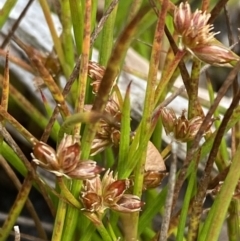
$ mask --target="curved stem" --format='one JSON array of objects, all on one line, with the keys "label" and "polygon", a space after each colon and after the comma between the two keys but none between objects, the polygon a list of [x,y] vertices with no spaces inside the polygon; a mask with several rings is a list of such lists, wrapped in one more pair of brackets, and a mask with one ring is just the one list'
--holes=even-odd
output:
[{"label": "curved stem", "polygon": [[66,186],[62,177],[59,177],[57,178],[59,186],[61,190],[61,193],[67,200],[68,201],[74,206],[75,206],[75,207],[80,209],[82,206],[80,202],[75,198]]}]

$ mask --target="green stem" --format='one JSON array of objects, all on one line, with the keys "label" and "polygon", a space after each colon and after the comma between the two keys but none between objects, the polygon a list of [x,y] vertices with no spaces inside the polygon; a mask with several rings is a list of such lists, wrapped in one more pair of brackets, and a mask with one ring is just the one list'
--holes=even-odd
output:
[{"label": "green stem", "polygon": [[91,223],[90,223],[81,238],[80,241],[91,241],[92,236],[96,229],[94,225]]},{"label": "green stem", "polygon": [[[219,172],[220,172],[228,165],[229,155],[227,148],[227,145],[225,137],[224,139],[222,139],[220,147],[220,151],[221,159],[223,159],[223,162],[218,161],[219,157],[217,160],[216,158],[216,164],[218,168]],[[207,87],[209,96],[210,104],[213,104],[215,96],[215,92],[214,91],[210,80],[208,78],[207,80]],[[214,125],[216,129],[218,129],[220,125],[220,120],[216,120],[215,122],[214,120]],[[218,118],[220,114],[219,112],[219,108],[216,108],[216,109],[214,113],[214,117],[217,118]],[[225,110],[224,114],[226,112]]]},{"label": "green stem", "polygon": [[76,46],[78,56],[79,54],[80,56],[82,48],[83,32],[83,28],[82,7],[81,1],[77,0],[69,0],[70,8],[71,12],[71,16],[73,27],[74,34]]},{"label": "green stem", "polygon": [[178,66],[179,63],[182,59],[186,53],[185,51],[181,51],[179,50],[176,55],[173,61],[169,63],[170,64],[166,66],[166,69],[165,74],[163,73],[160,81],[155,92],[155,106],[158,103],[161,96],[164,91],[164,90],[173,74],[175,70]]},{"label": "green stem", "polygon": [[[47,118],[29,101],[12,85],[10,83],[10,92],[11,96],[15,101],[18,106],[38,125],[43,129],[44,129],[48,122]],[[51,137],[55,140],[57,140],[57,134],[59,130],[60,127],[57,121],[55,123],[53,126],[51,133]],[[52,107],[51,110],[52,112]]]},{"label": "green stem", "polygon": [[[148,75],[148,79],[145,98],[143,114],[141,123],[140,136],[140,144],[142,144],[142,141],[145,137],[152,124],[151,117],[153,111],[155,107],[154,102],[155,95],[154,97],[153,93],[154,93],[157,80],[157,76],[160,59],[160,55],[162,46],[162,41],[164,33],[164,25],[166,17],[168,5],[168,1],[164,0],[162,6],[155,31],[153,46],[151,55],[149,72]],[[147,150],[147,142],[145,146],[141,151],[141,158],[139,159],[134,172],[135,177],[134,180],[134,188],[133,193],[136,195],[141,196],[143,187],[144,172]],[[137,239],[138,231],[137,233],[139,218],[139,213],[133,213],[131,217],[130,224],[132,224],[132,232],[128,238],[127,236],[127,240]]]},{"label": "green stem", "polygon": [[19,133],[25,137],[25,139],[29,141],[29,143],[37,142],[37,139],[28,131],[15,119],[5,110],[4,109],[1,105],[0,108],[0,116],[1,116],[15,128],[19,131]]},{"label": "green stem", "polygon": [[[66,225],[65,225],[63,234],[62,235],[62,240],[65,241],[72,241],[73,239],[74,238],[72,236],[74,231],[75,233],[78,222],[82,222],[81,218],[80,220],[81,215],[77,209],[76,208],[69,205],[68,204],[67,212],[65,216],[65,221]],[[76,199],[75,196],[74,198]]]},{"label": "green stem", "polygon": [[131,117],[130,116],[130,85],[129,85],[126,91],[126,92],[122,109],[121,129],[120,131],[121,133],[120,138],[119,151],[118,166],[117,171],[118,169],[118,178],[122,178],[122,172],[123,174],[125,167],[126,169],[126,162],[129,150],[130,140],[131,131],[130,124]]},{"label": "green stem", "polygon": [[102,240],[107,241],[113,241],[109,234],[108,233],[102,222],[98,224],[95,224],[95,226],[100,234],[102,238]]},{"label": "green stem", "polygon": [[128,21],[131,21],[132,17],[133,18],[140,8],[143,1],[144,0],[133,0],[131,6],[128,17]]},{"label": "green stem", "polygon": [[49,30],[50,30],[56,52],[60,62],[62,68],[65,76],[69,76],[70,74],[69,70],[66,64],[65,65],[65,60],[64,53],[60,39],[57,34],[52,18],[50,9],[46,0],[39,0],[39,2],[42,8],[46,21],[48,25]]},{"label": "green stem", "polygon": [[[157,80],[157,76],[160,59],[160,55],[162,44],[162,40],[164,32],[164,25],[167,12],[167,1],[164,1],[162,7],[155,32],[154,40],[153,45],[150,63],[150,67],[148,75],[148,80],[145,97],[143,114],[141,124],[141,130],[140,140],[143,140],[151,126],[152,122],[151,120],[151,116],[155,106],[154,103],[154,95],[153,95],[155,88]],[[144,169],[146,157],[147,145],[142,151],[142,157],[136,166],[135,175],[134,190],[134,194],[141,196],[142,190]]]},{"label": "green stem", "polygon": [[[100,49],[99,64],[105,66],[106,66],[112,51],[113,41],[114,26],[117,10],[118,5],[116,5],[114,10],[112,11],[104,25],[102,32],[102,37]],[[104,12],[105,11],[106,11],[112,1],[113,0],[105,0]]]},{"label": "green stem", "polygon": [[[69,69],[66,71],[70,74],[74,65],[74,51],[72,33],[72,27],[71,18],[70,5],[68,0],[61,0],[61,21],[63,30],[62,33],[62,44],[64,53],[65,61],[66,68]],[[68,78],[69,76],[70,75],[65,76]]]},{"label": "green stem", "polygon": [[17,2],[17,0],[7,0],[4,5],[0,11],[0,28],[1,30],[3,26],[9,17],[9,15],[12,9]]},{"label": "green stem", "polygon": [[192,93],[189,95],[188,110],[188,119],[190,119],[197,116],[202,116],[202,111],[198,111],[198,104],[197,106],[198,100],[198,86],[200,71],[201,67],[201,63],[199,60],[195,59],[194,60],[192,68],[191,77],[189,84],[191,91],[188,92]]},{"label": "green stem", "polygon": [[58,183],[61,190],[61,194],[74,206],[79,209],[82,207],[81,203],[76,199],[68,189],[66,186],[62,177],[59,177],[58,179]]},{"label": "green stem", "polygon": [[240,224],[239,215],[240,207],[240,203],[238,199],[234,200],[236,199],[232,200],[228,210],[229,214],[229,215],[227,219],[228,229],[228,233],[229,241],[236,241],[240,240],[240,229],[239,231]]},{"label": "green stem", "polygon": [[218,195],[217,196],[205,222],[203,227],[201,231],[201,235],[199,239],[199,241],[217,241],[224,221],[228,210],[228,208],[232,199],[232,194],[234,193],[235,189],[240,177],[240,164],[239,160],[240,158],[240,145],[239,145],[235,154],[233,158],[231,166],[229,170],[229,172],[224,182]]},{"label": "green stem", "polygon": [[187,219],[188,215],[190,201],[192,196],[194,186],[196,178],[196,170],[194,170],[190,175],[189,179],[188,180],[188,185],[186,193],[184,197],[184,201],[182,206],[182,210],[180,216],[177,232],[177,235],[176,240],[181,241],[183,241],[184,237],[184,232]]},{"label": "green stem", "polygon": [[63,231],[65,220],[65,218],[67,206],[66,202],[60,199],[59,199],[57,211],[56,217],[54,223],[54,227],[52,237],[52,241],[61,241],[62,239]]}]

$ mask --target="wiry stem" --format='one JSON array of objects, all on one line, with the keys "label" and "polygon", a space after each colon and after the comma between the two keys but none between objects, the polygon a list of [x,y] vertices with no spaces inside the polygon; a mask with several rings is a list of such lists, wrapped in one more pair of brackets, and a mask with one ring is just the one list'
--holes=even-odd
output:
[{"label": "wiry stem", "polygon": [[175,142],[173,140],[172,147],[172,159],[169,176],[168,183],[168,190],[167,197],[165,203],[164,213],[162,221],[161,230],[161,234],[159,238],[159,241],[167,241],[168,231],[171,216],[172,206],[173,196],[176,179],[177,163],[177,146]]}]

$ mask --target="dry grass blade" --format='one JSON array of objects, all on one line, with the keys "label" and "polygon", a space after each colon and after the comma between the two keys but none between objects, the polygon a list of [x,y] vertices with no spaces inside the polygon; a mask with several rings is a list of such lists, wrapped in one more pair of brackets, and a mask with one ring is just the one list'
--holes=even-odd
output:
[{"label": "dry grass blade", "polygon": [[[14,56],[10,54],[9,53],[9,57],[8,57],[11,62],[14,63],[23,69],[31,73],[34,73],[34,71],[32,67],[28,64],[19,58]],[[0,56],[6,56],[7,53],[8,52],[0,48]]]},{"label": "dry grass blade", "polygon": [[68,108],[65,102],[64,96],[62,94],[60,89],[55,82],[53,78],[45,67],[42,61],[41,54],[33,48],[24,44],[21,40],[15,37],[14,36],[14,41],[25,51],[29,58],[33,66],[37,71],[52,94],[52,95],[58,106],[63,117],[64,118],[70,115],[69,109]]},{"label": "dry grass blade", "polygon": [[25,15],[27,11],[33,2],[35,0],[29,0],[26,6],[19,16],[17,20],[13,25],[11,30],[10,30],[8,34],[2,43],[0,48],[3,49],[4,49],[6,45],[7,45],[14,33],[18,27],[21,21]]},{"label": "dry grass blade", "polygon": [[[1,108],[5,111],[7,111],[8,107],[9,91],[9,70],[8,59],[9,51],[7,51],[6,55],[6,59],[4,73],[4,77],[2,83],[2,91],[1,104]],[[0,116],[0,154],[1,152],[3,143],[3,139],[2,130],[4,127],[6,122],[3,116]]]},{"label": "dry grass blade", "polygon": [[[82,56],[80,66],[79,78],[78,87],[78,91],[75,109],[75,113],[83,112],[85,100],[85,96],[87,85],[88,66],[90,51],[90,42],[91,22],[91,1],[87,0],[85,3],[84,14],[84,22],[83,37],[82,52]],[[74,133],[77,135],[79,134],[81,127],[81,123],[77,123],[75,127]]]},{"label": "dry grass blade", "polygon": [[9,54],[9,49],[6,54],[6,59],[5,63],[4,76],[2,86],[2,91],[1,104],[2,108],[3,108],[7,111],[8,106],[9,92],[9,58],[8,60]]},{"label": "dry grass blade", "polygon": [[36,141],[36,138],[27,130],[13,117],[1,106],[0,107],[0,116],[5,120],[8,122],[21,133],[28,142],[31,143],[34,141]]},{"label": "dry grass blade", "polygon": [[[2,83],[2,91],[1,102],[1,106],[0,106],[3,110],[7,112],[8,107],[9,91],[9,68],[8,59],[9,51],[7,51],[6,55],[6,59],[4,73],[4,77]],[[2,152],[3,138],[3,134],[2,134],[4,126],[5,126],[6,121],[3,116],[0,115],[0,153]]]},{"label": "dry grass blade", "polygon": [[[6,59],[4,73],[4,77],[2,83],[2,93],[1,102],[1,106],[6,112],[8,108],[9,91],[9,68],[8,61],[9,51],[7,51],[6,55]],[[1,129],[5,124],[4,117],[0,116],[0,120],[2,122]],[[2,141],[4,140],[1,140],[1,144],[2,146]]]}]

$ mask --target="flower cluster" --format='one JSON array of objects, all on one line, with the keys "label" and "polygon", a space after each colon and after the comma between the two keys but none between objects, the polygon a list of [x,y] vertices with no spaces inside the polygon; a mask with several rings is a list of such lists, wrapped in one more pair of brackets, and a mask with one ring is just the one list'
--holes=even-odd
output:
[{"label": "flower cluster", "polygon": [[32,156],[35,163],[41,167],[53,173],[57,176],[64,176],[69,178],[84,179],[94,178],[94,177],[105,169],[97,165],[95,161],[90,160],[84,161],[79,161],[80,151],[79,138],[74,138],[70,135],[65,135],[59,145],[56,151],[51,147],[45,143],[41,142],[34,143],[33,151]]},{"label": "flower cluster", "polygon": [[99,174],[93,179],[89,180],[85,180],[83,185],[83,189],[80,196],[80,200],[82,201],[84,207],[83,211],[84,210],[91,212],[96,212],[100,214],[104,212],[108,208],[116,211],[123,212],[136,212],[141,210],[141,208],[144,204],[139,197],[131,194],[125,194],[125,192],[130,186],[130,181],[127,179],[119,180],[115,177],[113,177],[113,173],[108,170],[105,174],[101,180]]},{"label": "flower cluster", "polygon": [[93,89],[93,93],[96,94],[98,92],[99,86],[105,72],[105,67],[101,66],[97,63],[92,61],[89,61],[88,66],[88,74],[90,78],[94,80],[91,84]]},{"label": "flower cluster", "polygon": [[[91,154],[92,156],[102,151],[107,147],[113,145],[117,146],[119,145],[120,137],[120,129],[115,126],[113,126],[104,120],[101,119],[100,122],[99,128],[93,141],[91,149]],[[105,71],[105,68],[94,62],[90,62],[88,71],[91,78],[94,80],[92,84],[94,94],[97,94],[99,87],[101,81]],[[113,93],[106,104],[105,113],[108,114],[115,119],[117,123],[121,123],[121,111],[120,106],[117,95]],[[85,106],[85,111],[90,111],[91,109],[91,105]]]},{"label": "flower cluster", "polygon": [[[182,111],[182,115],[181,116],[177,118],[173,110],[171,109],[163,108],[161,112],[161,115],[162,121],[166,134],[172,134],[173,136],[177,141],[186,142],[190,141],[194,139],[203,121],[202,117],[198,116],[191,118],[193,119],[187,120],[187,119],[185,115],[185,110]],[[213,120],[212,120],[205,131],[205,133],[208,131],[212,124]]]},{"label": "flower cluster", "polygon": [[230,62],[239,60],[239,57],[222,44],[215,39],[215,35],[219,33],[212,32],[213,28],[213,24],[207,24],[211,16],[210,13],[203,12],[197,9],[193,14],[191,11],[190,6],[188,2],[184,2],[179,5],[175,10],[174,15],[174,23],[175,29],[181,38],[182,45],[181,48],[185,47],[185,48],[195,56],[204,62],[211,64],[220,65],[226,64]]}]

